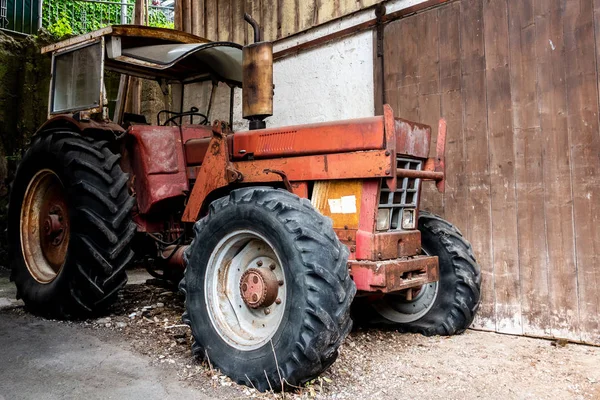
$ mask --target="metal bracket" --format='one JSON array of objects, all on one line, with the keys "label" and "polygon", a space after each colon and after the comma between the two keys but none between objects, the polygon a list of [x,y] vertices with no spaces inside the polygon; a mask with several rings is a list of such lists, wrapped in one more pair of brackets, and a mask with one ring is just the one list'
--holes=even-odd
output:
[{"label": "metal bracket", "polygon": [[375,9],[376,22],[377,42],[377,56],[382,58],[384,55],[383,45],[384,35],[384,27],[383,23],[384,23],[383,17],[385,16],[386,12],[386,8],[384,3],[379,3]]}]

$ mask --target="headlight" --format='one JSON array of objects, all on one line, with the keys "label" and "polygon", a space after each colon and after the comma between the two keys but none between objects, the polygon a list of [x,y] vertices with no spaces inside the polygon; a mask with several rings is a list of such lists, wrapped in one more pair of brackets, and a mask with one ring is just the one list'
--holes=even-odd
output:
[{"label": "headlight", "polygon": [[376,230],[379,231],[385,231],[389,230],[390,226],[390,209],[379,209],[377,214],[376,225]]},{"label": "headlight", "polygon": [[415,227],[415,210],[413,209],[404,209],[402,212],[402,229],[414,229]]}]

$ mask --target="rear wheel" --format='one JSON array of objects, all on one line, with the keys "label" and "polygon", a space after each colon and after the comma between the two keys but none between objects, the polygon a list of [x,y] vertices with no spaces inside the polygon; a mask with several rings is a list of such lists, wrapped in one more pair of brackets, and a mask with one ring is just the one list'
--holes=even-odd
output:
[{"label": "rear wheel", "polygon": [[10,242],[11,279],[16,283],[18,294],[24,301],[28,309],[36,313],[55,318],[65,318],[85,316],[101,311],[115,300],[118,292],[126,283],[125,267],[134,255],[129,246],[136,229],[129,215],[134,202],[127,190],[128,175],[123,173],[118,163],[120,156],[112,153],[106,141],[96,141],[68,131],[53,131],[40,134],[34,138],[17,171],[10,198],[8,235]]},{"label": "rear wheel", "polygon": [[247,188],[233,191],[229,196],[211,203],[209,214],[195,225],[196,236],[186,253],[187,267],[181,287],[186,293],[186,311],[183,318],[191,327],[195,343],[192,349],[196,355],[206,359],[234,380],[261,390],[280,390],[285,384],[298,385],[318,375],[336,359],[338,348],[351,328],[349,308],[356,290],[346,267],[348,251],[335,236],[330,221],[315,210],[307,201],[287,192],[268,188]]},{"label": "rear wheel", "polygon": [[354,312],[355,319],[364,322],[391,325],[402,331],[421,333],[425,335],[450,335],[462,333],[472,322],[479,304],[481,280],[480,269],[473,255],[472,248],[457,228],[440,217],[425,211],[419,211],[419,227],[422,237],[422,249],[425,254],[439,257],[439,281],[422,286],[418,289],[385,295],[375,299],[363,298],[356,301]]}]

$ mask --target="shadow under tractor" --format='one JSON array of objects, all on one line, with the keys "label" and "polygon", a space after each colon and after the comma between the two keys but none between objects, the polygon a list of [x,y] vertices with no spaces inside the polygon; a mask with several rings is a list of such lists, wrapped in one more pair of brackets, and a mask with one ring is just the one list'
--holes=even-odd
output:
[{"label": "shadow under tractor", "polygon": [[[11,190],[9,212],[10,263],[18,294],[31,312],[54,318],[84,318],[97,315],[112,304],[127,281],[126,268],[135,260],[151,260],[153,275],[175,282],[185,294],[184,322],[190,325],[194,341],[192,351],[238,382],[263,390],[301,384],[319,375],[333,363],[353,321],[391,325],[394,329],[431,335],[461,334],[471,323],[479,304],[481,277],[471,246],[452,224],[418,208],[423,181],[433,181],[443,192],[446,122],[440,121],[436,157],[429,158],[431,127],[395,117],[387,104],[383,116],[267,129],[265,119],[273,114],[273,43],[262,41],[258,25],[247,15],[255,31],[255,43],[243,47],[231,42],[212,42],[183,32],[138,26],[113,26],[47,46],[42,51],[53,55],[48,121],[37,131],[22,159]],[[124,112],[132,80],[150,79],[158,82],[173,106],[159,113],[157,125],[148,124],[143,116]],[[218,83],[230,88],[230,121],[209,120]],[[187,89],[209,88],[213,85],[207,110],[182,108]],[[249,121],[249,131],[232,132],[235,88],[242,88],[243,117]],[[117,101],[108,101],[106,78],[112,73],[121,74]]]}]

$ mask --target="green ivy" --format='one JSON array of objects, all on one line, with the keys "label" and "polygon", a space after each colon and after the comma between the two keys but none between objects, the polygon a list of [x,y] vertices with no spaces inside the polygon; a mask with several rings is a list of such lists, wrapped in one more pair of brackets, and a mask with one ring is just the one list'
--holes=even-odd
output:
[{"label": "green ivy", "polygon": [[[79,35],[111,25],[121,24],[121,3],[117,1],[111,3],[75,0],[55,0],[43,2],[42,21],[43,27],[47,29],[54,37],[59,39],[69,35]],[[162,9],[158,9],[150,8],[149,15],[149,26],[174,29],[174,23],[169,21]],[[126,13],[127,13],[127,22],[133,20],[133,12],[134,4],[132,0],[127,0]]]}]

